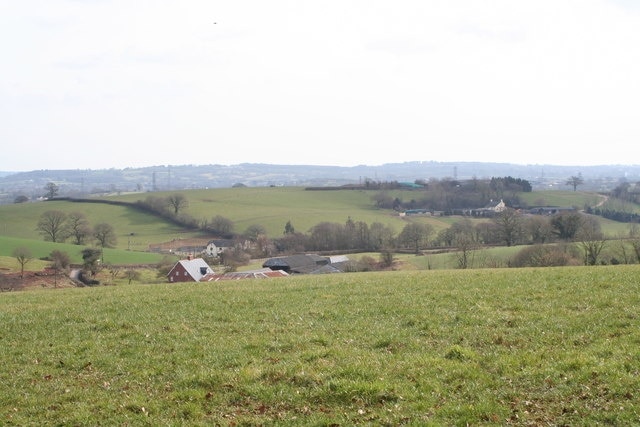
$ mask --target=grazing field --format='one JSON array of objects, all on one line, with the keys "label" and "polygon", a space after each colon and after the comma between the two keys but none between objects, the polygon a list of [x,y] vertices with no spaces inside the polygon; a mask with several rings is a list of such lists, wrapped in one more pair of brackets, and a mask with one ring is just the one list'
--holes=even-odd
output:
[{"label": "grazing field", "polygon": [[7,205],[0,205],[0,235],[26,239],[43,240],[36,227],[42,213],[48,210],[59,210],[67,213],[78,212],[85,214],[91,226],[101,223],[108,223],[113,227],[117,236],[117,248],[146,251],[150,243],[154,243],[166,241],[180,237],[191,237],[197,233],[187,232],[181,227],[176,226],[158,217],[126,207],[92,203],[74,203],[62,201],[45,202]]},{"label": "grazing field", "polygon": [[[189,205],[184,212],[198,219],[210,219],[218,214],[234,221],[236,232],[243,232],[247,227],[257,224],[264,226],[270,237],[282,237],[286,221],[291,221],[296,230],[306,233],[310,228],[323,221],[343,223],[350,217],[355,221],[362,221],[367,223],[380,222],[399,232],[406,222],[393,210],[376,208],[372,197],[379,191],[369,190],[309,191],[301,187],[259,187],[255,188],[242,188],[195,190],[181,192],[188,199]],[[428,221],[437,229],[445,228],[449,225],[440,219],[423,217],[419,221]],[[144,199],[147,195],[133,194],[117,197],[118,200],[132,201]],[[393,194],[408,199],[419,196],[417,192],[396,190]],[[153,193],[151,196],[163,197],[173,193]]]},{"label": "grazing field", "polygon": [[529,206],[546,206],[575,207],[578,209],[584,209],[585,206],[594,206],[606,199],[605,197],[594,192],[572,191],[555,191],[535,191],[527,193],[519,193],[519,198]]},{"label": "grazing field", "polygon": [[567,425],[627,425],[640,423],[640,300],[639,267],[635,266],[492,270],[399,272],[314,276],[258,281],[123,286],[0,294],[0,354],[3,361],[0,385],[0,415],[4,425]]},{"label": "grazing field", "polygon": [[[20,247],[24,247],[29,248],[33,256],[34,260],[47,257],[52,251],[57,250],[65,252],[69,255],[72,263],[82,264],[81,251],[88,246],[83,246],[61,243],[55,243],[36,240],[24,239],[0,236],[0,257],[12,258],[12,253],[15,248]],[[162,259],[162,255],[155,253],[104,248],[104,262],[112,264],[156,264]],[[27,270],[36,269],[40,269],[43,265],[29,262],[25,267]],[[18,263],[13,257],[13,264]],[[5,260],[4,263],[8,263],[11,261]]]}]

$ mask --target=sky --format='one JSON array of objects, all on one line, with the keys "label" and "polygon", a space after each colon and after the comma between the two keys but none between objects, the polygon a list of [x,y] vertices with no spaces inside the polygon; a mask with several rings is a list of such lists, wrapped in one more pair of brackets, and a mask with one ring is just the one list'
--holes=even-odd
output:
[{"label": "sky", "polygon": [[640,2],[633,0],[331,0],[316,1],[246,0],[0,0],[0,171],[52,169],[100,169],[163,165],[251,163],[352,166],[417,161],[465,162],[469,161],[564,165],[640,164]]}]

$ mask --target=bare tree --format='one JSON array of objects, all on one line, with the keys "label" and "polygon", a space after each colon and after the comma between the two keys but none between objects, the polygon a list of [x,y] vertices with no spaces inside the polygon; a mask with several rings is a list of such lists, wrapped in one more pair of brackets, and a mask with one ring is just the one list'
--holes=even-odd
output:
[{"label": "bare tree", "polygon": [[521,217],[515,209],[507,208],[496,216],[493,221],[498,226],[499,232],[503,242],[509,247],[518,242],[522,234],[522,222]]},{"label": "bare tree", "polygon": [[63,242],[68,237],[66,225],[67,214],[65,212],[58,210],[48,210],[42,214],[38,222],[36,229],[44,236],[45,240],[53,242]]},{"label": "bare tree", "polygon": [[133,280],[139,280],[141,276],[140,272],[134,269],[128,269],[124,272],[125,276],[128,280],[128,285],[129,283],[130,285]]},{"label": "bare tree", "polygon": [[640,226],[637,224],[631,224],[629,232],[629,237],[630,241],[635,257],[635,261],[640,264]]},{"label": "bare tree", "polygon": [[111,280],[111,284],[115,284],[115,281],[122,270],[122,267],[117,265],[112,264],[108,264],[106,267],[109,273],[110,278]]},{"label": "bare tree", "polygon": [[93,235],[96,240],[97,244],[101,247],[102,257],[102,261],[104,261],[104,248],[109,248],[115,246],[117,242],[117,238],[115,232],[113,228],[110,224],[104,223],[100,223],[95,226]]},{"label": "bare tree", "polygon": [[74,243],[77,245],[84,245],[86,238],[92,234],[92,231],[88,221],[83,213],[79,212],[73,212],[68,215],[67,222],[67,229],[70,236],[73,237]]},{"label": "bare tree", "polygon": [[395,237],[394,231],[387,225],[383,224],[379,222],[375,222],[370,225],[368,232],[369,236],[369,245],[370,249],[375,250],[382,250],[387,249],[393,246],[393,242]]},{"label": "bare tree", "polygon": [[228,234],[232,232],[234,227],[233,221],[220,215],[215,215],[217,216],[213,217],[209,225],[211,229],[219,233],[224,234]]},{"label": "bare tree", "polygon": [[527,232],[532,243],[537,244],[541,244],[546,243],[551,240],[553,236],[552,227],[548,218],[538,215],[527,218],[525,222],[524,227]]},{"label": "bare tree", "polygon": [[573,187],[573,191],[576,191],[578,186],[583,184],[585,182],[584,181],[581,174],[575,175],[577,176],[572,176],[566,181],[566,185],[569,185]]},{"label": "bare tree", "polygon": [[31,251],[26,247],[18,247],[13,250],[12,255],[16,258],[20,266],[21,278],[24,278],[24,271],[25,267],[33,258]]},{"label": "bare tree", "polygon": [[576,236],[583,251],[585,265],[596,265],[599,259],[599,256],[606,244],[606,239],[603,232],[601,231],[600,224],[595,218],[587,217],[582,222],[582,226]]},{"label": "bare tree", "polygon": [[433,227],[429,224],[415,223],[407,223],[397,238],[400,243],[401,243],[412,247],[416,254],[418,254],[421,248],[427,244],[434,231]]},{"label": "bare tree", "polygon": [[175,193],[169,196],[168,196],[166,200],[168,204],[173,210],[175,216],[177,216],[180,210],[185,209],[188,205],[188,200],[183,194],[179,193]]},{"label": "bare tree", "polygon": [[94,230],[93,235],[97,242],[100,247],[105,248],[105,247],[110,248],[115,246],[117,242],[117,238],[114,229],[110,224],[104,223],[100,223],[95,226]]},{"label": "bare tree", "polygon": [[455,255],[457,260],[458,268],[462,269],[466,269],[472,267],[473,263],[473,251],[476,247],[476,243],[470,235],[461,233],[454,236],[454,245],[456,249]]}]

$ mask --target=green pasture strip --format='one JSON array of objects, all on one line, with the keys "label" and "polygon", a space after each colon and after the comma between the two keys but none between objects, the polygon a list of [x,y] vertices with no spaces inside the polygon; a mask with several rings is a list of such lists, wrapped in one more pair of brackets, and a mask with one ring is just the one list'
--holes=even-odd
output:
[{"label": "green pasture strip", "polygon": [[[5,272],[19,272],[21,268],[20,265],[15,257],[8,256],[4,256],[0,255],[0,273]],[[33,259],[26,264],[24,270],[27,271],[41,271],[45,268],[51,264],[50,262]],[[3,240],[0,238],[0,242]]]},{"label": "green pasture strip", "polygon": [[[278,237],[282,236],[286,222],[291,221],[296,230],[305,233],[312,227],[321,222],[345,223],[349,217],[355,221],[362,221],[368,224],[379,222],[389,226],[399,233],[406,221],[399,217],[398,213],[390,210],[376,208],[372,198],[378,191],[355,190],[309,191],[302,187],[248,187],[242,188],[178,191],[188,199],[190,205],[183,211],[197,219],[210,219],[217,215],[231,219],[234,223],[236,232],[243,232],[248,226],[258,224],[263,226],[271,237]],[[132,202],[150,197],[165,197],[176,192],[161,192],[146,194],[135,194],[119,196],[113,199]],[[435,219],[424,218],[420,221],[432,221],[436,230],[448,226]]]},{"label": "green pasture strip", "polygon": [[[430,253],[427,251],[417,256],[413,254],[394,255],[395,258],[402,262],[402,269],[415,269],[419,270],[440,269],[454,269],[459,268],[457,257],[458,255],[456,251],[441,253]],[[527,246],[516,246],[512,247],[504,247],[486,248],[470,251],[468,262],[468,268],[497,268],[508,267],[510,259]]]},{"label": "green pasture strip", "polygon": [[0,294],[0,356],[3,361],[0,385],[0,414],[4,425],[518,425],[633,425],[640,418],[640,374],[640,290],[638,266],[545,269],[399,272],[293,277],[283,279],[208,283],[119,286]]},{"label": "green pasture strip", "polygon": [[571,207],[575,207],[579,209],[584,209],[585,205],[594,206],[603,200],[605,197],[592,192],[574,191],[557,191],[535,191],[528,193],[519,193],[518,197],[530,206],[548,206]]},{"label": "green pasture strip", "polygon": [[[82,246],[65,243],[56,243],[34,240],[0,236],[0,256],[7,257],[12,257],[13,250],[18,247],[27,247],[31,252],[34,259],[38,259],[48,257],[51,252],[55,250],[59,250],[68,254],[71,259],[72,263],[80,264],[83,262],[81,252],[86,246]],[[119,264],[156,264],[162,259],[162,255],[155,253],[135,251],[131,251],[120,249],[111,249],[107,248],[104,252],[104,260],[106,263]],[[35,264],[30,263],[25,267],[29,270],[38,270]]]},{"label": "green pasture strip", "polygon": [[107,223],[113,226],[117,237],[117,248],[146,251],[150,243],[169,241],[175,238],[198,236],[193,231],[187,232],[180,227],[173,225],[158,217],[127,207],[95,203],[79,203],[64,201],[45,202],[7,205],[0,206],[0,235],[38,240],[44,239],[35,228],[43,212],[50,210],[60,210],[67,213],[78,212],[85,214],[91,226],[101,223]]}]

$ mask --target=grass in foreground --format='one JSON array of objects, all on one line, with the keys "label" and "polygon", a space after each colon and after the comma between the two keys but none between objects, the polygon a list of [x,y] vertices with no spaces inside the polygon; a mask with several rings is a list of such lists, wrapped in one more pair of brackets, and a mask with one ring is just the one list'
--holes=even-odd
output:
[{"label": "grass in foreground", "polygon": [[376,424],[448,425],[635,424],[640,418],[640,349],[640,297],[637,266],[589,268],[404,272],[337,275],[226,283],[123,286],[0,295],[0,352],[3,362],[0,386],[0,415],[4,424],[117,425],[335,425]]}]

